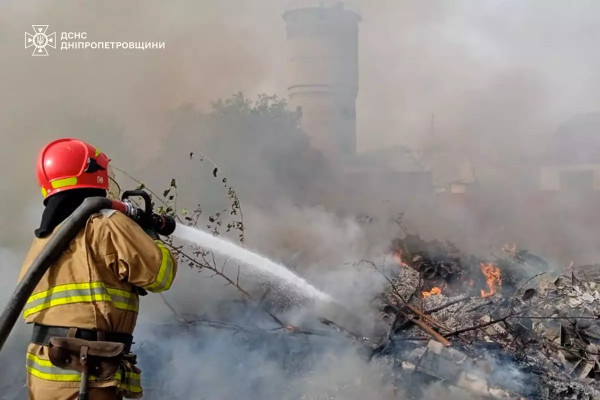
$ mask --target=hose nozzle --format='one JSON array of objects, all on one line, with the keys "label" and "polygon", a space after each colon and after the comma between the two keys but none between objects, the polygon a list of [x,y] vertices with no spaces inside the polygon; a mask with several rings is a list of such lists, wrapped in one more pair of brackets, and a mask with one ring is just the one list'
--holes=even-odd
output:
[{"label": "hose nozzle", "polygon": [[[143,228],[148,228],[163,236],[168,236],[172,234],[176,227],[176,221],[172,216],[157,214],[152,211],[152,203],[149,194],[142,190],[132,190],[123,192],[122,201],[113,201],[113,206],[112,208],[122,212],[136,222]],[[140,208],[131,201],[129,197],[141,197],[144,199],[145,209]]]}]

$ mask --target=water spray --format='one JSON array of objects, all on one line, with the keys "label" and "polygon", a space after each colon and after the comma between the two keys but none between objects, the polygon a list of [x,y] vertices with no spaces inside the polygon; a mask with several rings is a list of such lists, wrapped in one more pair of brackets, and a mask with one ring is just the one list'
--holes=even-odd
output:
[{"label": "water spray", "polygon": [[[138,223],[142,228],[153,231],[163,236],[168,236],[173,234],[181,239],[198,245],[234,259],[254,269],[255,271],[269,275],[283,282],[294,285],[309,297],[323,301],[331,301],[331,297],[320,291],[282,265],[278,264],[266,257],[243,248],[231,242],[200,230],[176,223],[173,217],[157,214],[152,211],[152,202],[149,194],[142,190],[132,190],[123,192],[122,201],[113,200],[103,197],[93,197],[85,199],[81,205],[61,224],[29,268],[26,274],[19,283],[0,317],[0,350],[1,350],[31,294],[43,276],[52,264],[56,262],[72,240],[83,228],[90,216],[104,209],[111,209],[120,211]],[[138,207],[130,198],[141,197],[145,203],[143,208]]]},{"label": "water spray", "polygon": [[264,256],[241,247],[225,239],[215,236],[208,232],[181,224],[177,224],[172,236],[174,236],[189,243],[193,243],[201,247],[231,258],[251,268],[256,272],[268,275],[284,283],[292,285],[301,290],[303,294],[311,298],[323,301],[332,301],[331,297],[309,284],[306,280],[295,274],[284,266],[275,262]]}]

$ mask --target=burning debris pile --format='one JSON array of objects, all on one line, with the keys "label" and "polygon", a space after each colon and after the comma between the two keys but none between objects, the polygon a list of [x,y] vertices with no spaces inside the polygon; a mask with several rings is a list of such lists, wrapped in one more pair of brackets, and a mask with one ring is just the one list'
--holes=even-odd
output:
[{"label": "burning debris pile", "polygon": [[450,243],[443,244],[438,241],[427,242],[423,241],[416,235],[407,235],[403,240],[398,239],[394,240],[392,245],[396,262],[400,265],[406,267],[410,267],[417,271],[424,280],[431,284],[437,285],[431,288],[434,294],[441,294],[441,287],[460,280],[466,270],[461,260],[462,256],[457,248]]},{"label": "burning debris pile", "polygon": [[[595,266],[575,267],[551,276],[543,259],[512,246],[505,246],[500,256],[483,259],[462,254],[453,244],[423,241],[415,235],[393,242],[394,265],[383,265],[367,262],[387,279],[386,288],[371,304],[378,312],[374,329],[369,326],[373,318],[337,303],[326,315],[324,309],[297,320],[301,326],[288,325],[278,309],[266,301],[236,300],[221,306],[231,322],[213,321],[208,316],[178,315],[176,326],[169,326],[159,338],[151,337],[146,347],[143,339],[140,345],[140,358],[167,360],[166,366],[199,365],[200,375],[184,379],[185,374],[153,368],[162,362],[150,362],[150,398],[190,398],[186,389],[174,396],[171,382],[178,381],[177,387],[212,391],[208,398],[319,399],[399,399],[403,400],[460,399],[512,399],[517,400],[600,399],[600,276]],[[227,375],[234,385],[215,385],[215,374]],[[162,341],[175,344],[163,346],[164,354],[156,351],[155,343]],[[161,329],[151,329],[153,335],[158,335]],[[348,369],[348,360],[352,360],[352,369]],[[268,369],[267,374],[257,364]]]},{"label": "burning debris pile", "polygon": [[[592,267],[576,269],[551,277],[539,271],[547,266],[543,260],[525,251],[517,251],[515,246],[504,246],[505,257],[491,261],[464,257],[453,245],[422,241],[416,236],[408,236],[402,240],[394,240],[392,249],[399,267],[396,275],[388,279],[388,289],[381,297],[380,308],[388,330],[378,342],[376,353],[392,357],[401,371],[401,379],[415,379],[414,375],[433,381],[441,381],[451,390],[468,392],[481,398],[534,399],[599,399],[600,394],[600,285],[597,281],[599,273]],[[419,389],[415,387],[414,398],[419,398]]]}]

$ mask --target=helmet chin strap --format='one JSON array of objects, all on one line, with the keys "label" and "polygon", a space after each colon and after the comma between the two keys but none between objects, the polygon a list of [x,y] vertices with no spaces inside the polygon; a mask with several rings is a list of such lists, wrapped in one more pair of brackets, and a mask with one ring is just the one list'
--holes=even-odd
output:
[{"label": "helmet chin strap", "polygon": [[105,170],[105,168],[98,164],[97,160],[93,158],[88,158],[86,170],[85,168],[84,172],[89,173],[94,173],[101,170]]}]

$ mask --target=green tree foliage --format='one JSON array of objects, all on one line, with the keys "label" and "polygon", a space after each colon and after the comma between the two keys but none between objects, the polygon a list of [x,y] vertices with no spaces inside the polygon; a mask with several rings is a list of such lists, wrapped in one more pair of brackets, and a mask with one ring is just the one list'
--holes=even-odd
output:
[{"label": "green tree foliage", "polygon": [[197,111],[192,105],[185,105],[172,112],[172,128],[165,149],[177,159],[185,158],[197,159],[207,155],[224,171],[211,170],[212,176],[218,179],[222,171],[231,181],[243,200],[262,202],[280,197],[302,201],[315,181],[320,179],[326,172],[325,161],[320,153],[310,148],[308,138],[299,127],[299,115],[289,110],[285,101],[275,96],[261,95],[255,100],[248,99],[241,92],[226,99],[214,102],[208,112]]}]

